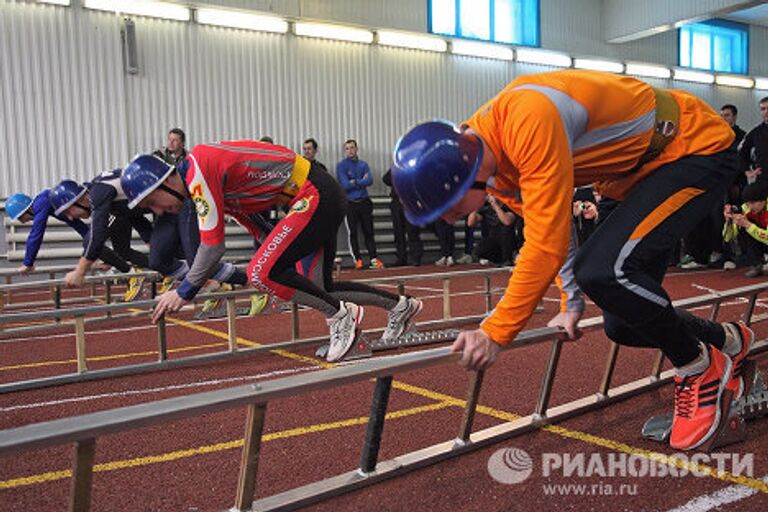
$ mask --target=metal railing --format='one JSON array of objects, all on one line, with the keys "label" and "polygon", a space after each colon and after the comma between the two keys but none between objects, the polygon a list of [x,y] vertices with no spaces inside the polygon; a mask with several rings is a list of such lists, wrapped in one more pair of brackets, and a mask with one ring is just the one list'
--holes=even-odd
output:
[{"label": "metal railing", "polygon": [[[100,321],[149,315],[155,302],[150,300],[0,315],[0,333],[6,334],[33,331],[40,326],[14,327],[2,330],[3,325],[24,323],[32,321],[72,319],[75,335],[75,346],[77,371],[73,373],[0,384],[0,394],[72,383],[97,380],[210,363],[249,356],[261,352],[320,344],[329,340],[327,336],[300,338],[299,307],[293,304],[291,308],[291,337],[289,341],[264,344],[256,347],[243,348],[238,345],[236,322],[237,311],[236,299],[254,294],[254,289],[248,288],[233,291],[201,294],[194,301],[216,298],[226,301],[227,317],[227,348],[223,351],[169,359],[167,345],[167,323],[172,320],[161,318],[156,325],[157,353],[156,361],[96,370],[88,370],[85,325],[91,321]],[[494,268],[490,269],[457,271],[438,274],[418,274],[367,279],[359,281],[370,283],[390,283],[396,285],[399,293],[405,294],[407,282],[438,279],[442,281],[442,318],[418,323],[420,329],[437,329],[479,321],[490,311],[493,301],[492,276],[498,274],[509,274],[509,268]],[[452,298],[458,296],[451,291],[451,280],[459,277],[481,277],[485,285],[481,293],[484,298],[484,313],[456,317],[452,315]],[[381,334],[383,327],[365,331],[365,335]],[[132,311],[121,316],[114,314],[123,311]],[[63,284],[60,280],[54,282],[57,287]],[[59,323],[58,327],[69,324]]]},{"label": "metal railing", "polygon": [[[660,386],[672,379],[673,370],[661,371],[661,360],[655,361],[648,376],[616,387],[610,387],[619,347],[612,344],[601,381],[593,394],[553,407],[549,403],[564,338],[561,329],[545,328],[523,332],[507,348],[511,350],[548,341],[552,343],[550,354],[540,386],[539,397],[531,414],[500,425],[471,432],[483,375],[480,371],[471,380],[464,412],[456,438],[381,462],[378,455],[389,393],[394,374],[451,363],[459,357],[446,347],[369,360],[345,366],[258,383],[67,418],[0,431],[0,456],[8,456],[69,443],[75,444],[70,501],[70,511],[89,511],[96,441],[101,436],[174,421],[238,407],[247,407],[247,413],[238,482],[233,510],[288,510],[334,496],[534,430],[545,424],[558,422]],[[365,380],[376,377],[376,382],[367,431],[363,442],[360,468],[268,497],[256,500],[256,477],[267,407],[270,402]],[[751,324],[758,294],[768,290],[768,284],[759,284],[682,300],[674,304],[679,307],[712,306],[710,318],[715,318],[723,301],[730,298],[748,297],[743,319]],[[591,330],[601,326],[603,320],[594,318],[580,323],[582,329]],[[765,351],[768,343],[764,339],[754,346],[754,352]]]}]

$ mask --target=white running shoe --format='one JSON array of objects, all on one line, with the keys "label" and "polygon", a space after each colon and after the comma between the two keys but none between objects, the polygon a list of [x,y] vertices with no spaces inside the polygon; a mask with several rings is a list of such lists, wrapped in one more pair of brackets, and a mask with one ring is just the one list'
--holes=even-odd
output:
[{"label": "white running shoe", "polygon": [[388,324],[382,336],[382,341],[389,343],[394,342],[410,329],[416,316],[420,313],[423,308],[423,304],[421,300],[411,297],[401,296],[397,305],[388,314]]},{"label": "white running shoe", "polygon": [[454,260],[452,256],[448,256],[447,258],[446,256],[446,261],[445,265],[448,266],[452,266],[455,264]]},{"label": "white running shoe", "polygon": [[465,254],[456,260],[456,264],[464,265],[465,264],[470,264],[474,261],[473,260],[472,256],[468,254]]},{"label": "white running shoe", "polygon": [[447,257],[441,257],[441,258],[437,260],[434,264],[437,266],[444,266],[446,265]]},{"label": "white running shoe", "polygon": [[329,362],[335,362],[341,360],[349,351],[354,345],[358,338],[361,331],[361,325],[364,315],[364,311],[362,307],[350,302],[341,302],[341,308],[333,317],[326,319],[327,323],[330,328],[330,343],[328,353],[325,359]]}]

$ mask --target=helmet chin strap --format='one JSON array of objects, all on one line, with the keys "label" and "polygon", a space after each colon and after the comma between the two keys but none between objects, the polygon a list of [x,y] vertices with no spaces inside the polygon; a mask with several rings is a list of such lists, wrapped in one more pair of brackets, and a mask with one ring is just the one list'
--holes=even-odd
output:
[{"label": "helmet chin strap", "polygon": [[175,190],[161,183],[158,187],[160,189],[170,194],[180,201],[180,202],[184,202],[186,198],[181,194]]}]

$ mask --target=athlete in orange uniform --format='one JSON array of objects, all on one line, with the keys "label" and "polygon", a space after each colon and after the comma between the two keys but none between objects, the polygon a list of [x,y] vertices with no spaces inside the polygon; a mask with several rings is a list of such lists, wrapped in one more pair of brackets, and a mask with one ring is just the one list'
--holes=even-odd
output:
[{"label": "athlete in orange uniform", "polygon": [[[708,440],[721,422],[719,403],[726,387],[741,392],[741,378],[734,372],[748,352],[754,335],[743,325],[711,323],[675,309],[661,285],[668,251],[708,211],[737,173],[733,154],[728,151],[734,133],[711,108],[689,93],[656,89],[634,78],[597,72],[572,70],[523,76],[515,80],[458,128],[447,122],[435,121],[415,126],[397,142],[392,180],[410,222],[422,225],[441,217],[450,223],[480,207],[487,191],[523,215],[525,242],[503,298],[478,330],[461,332],[452,348],[463,352],[462,365],[479,370],[492,364],[501,346],[511,342],[523,328],[565,260],[569,241],[571,203],[574,186],[596,183],[603,195],[623,201],[577,253],[574,270],[578,285],[604,311],[606,332],[616,343],[660,348],[676,367],[675,412],[671,443],[677,449],[695,448]],[[579,314],[565,315],[559,321],[573,337]]]}]

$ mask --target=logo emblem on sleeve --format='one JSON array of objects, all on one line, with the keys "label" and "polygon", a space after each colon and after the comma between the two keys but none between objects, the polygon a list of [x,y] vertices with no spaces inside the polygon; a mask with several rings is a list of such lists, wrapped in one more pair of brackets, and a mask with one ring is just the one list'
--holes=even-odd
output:
[{"label": "logo emblem on sleeve", "polygon": [[301,198],[292,205],[288,214],[289,215],[295,213],[303,213],[309,209],[310,203],[314,196],[310,196],[305,198]]},{"label": "logo emblem on sleeve", "polygon": [[210,212],[210,206],[207,200],[202,197],[195,197],[193,200],[195,204],[196,211],[199,217],[203,218],[203,219],[207,217]]}]

